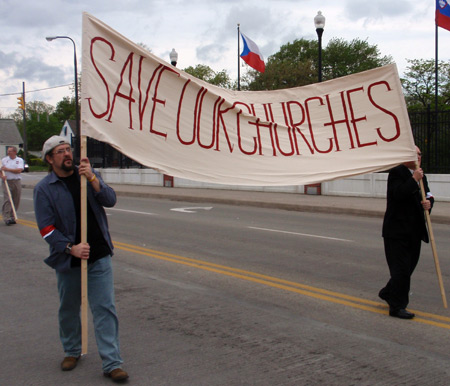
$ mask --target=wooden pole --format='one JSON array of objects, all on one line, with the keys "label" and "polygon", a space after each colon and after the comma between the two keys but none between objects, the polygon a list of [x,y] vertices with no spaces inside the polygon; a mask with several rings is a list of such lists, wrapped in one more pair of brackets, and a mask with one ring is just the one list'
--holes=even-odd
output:
[{"label": "wooden pole", "polygon": [[[447,308],[447,302],[441,273],[440,266],[438,258],[431,222],[430,215],[428,210],[424,210],[425,215],[427,224],[430,241],[431,246],[435,264],[436,271],[438,278],[439,285],[443,302],[444,308]],[[423,181],[421,178],[420,183],[422,198],[423,202],[426,200],[426,196]]]},{"label": "wooden pole", "polygon": [[[15,219],[16,220],[18,219],[14,204],[9,187],[7,180],[6,178],[4,181],[6,188],[10,203],[11,203],[11,205]],[[5,176],[5,174],[3,170],[2,171],[2,175]]]},{"label": "wooden pole", "polygon": [[[81,305],[82,347],[82,355],[87,354],[88,350],[88,295],[87,260],[83,259],[81,261]],[[81,181],[81,243],[87,243],[87,180],[85,176],[81,176]],[[81,135],[80,154],[80,159],[87,157],[87,143],[86,136]]]}]

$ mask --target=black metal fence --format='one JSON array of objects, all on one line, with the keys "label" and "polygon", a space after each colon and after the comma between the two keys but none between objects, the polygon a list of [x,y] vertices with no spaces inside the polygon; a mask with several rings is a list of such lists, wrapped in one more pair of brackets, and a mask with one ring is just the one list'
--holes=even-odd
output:
[{"label": "black metal fence", "polygon": [[421,149],[422,155],[422,168],[429,174],[450,174],[450,111],[444,111],[436,113],[430,110],[423,112],[409,113],[412,130],[416,145]]},{"label": "black metal fence", "polygon": [[[450,174],[450,111],[435,112],[429,110],[424,112],[414,112],[409,114],[412,129],[415,142],[422,152],[422,168],[429,174]],[[143,166],[130,158],[120,153],[109,145],[88,137],[87,146],[87,153],[90,160],[94,167],[99,168],[143,168]]]}]

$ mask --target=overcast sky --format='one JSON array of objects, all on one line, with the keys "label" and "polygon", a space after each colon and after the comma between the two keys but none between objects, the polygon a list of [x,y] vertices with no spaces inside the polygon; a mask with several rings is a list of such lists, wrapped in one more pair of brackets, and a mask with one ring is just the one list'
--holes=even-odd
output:
[{"label": "overcast sky", "polygon": [[[46,42],[45,36],[65,35],[72,37],[77,46],[78,68],[81,73],[81,44],[82,12],[88,12],[134,42],[143,43],[156,55],[169,62],[169,53],[173,47],[179,53],[178,68],[206,64],[216,71],[225,69],[234,80],[237,76],[237,26],[239,22],[241,31],[257,43],[265,58],[277,52],[280,46],[299,38],[317,39],[313,19],[319,9],[326,18],[323,42],[324,47],[331,38],[342,38],[349,41],[356,38],[366,40],[372,45],[377,45],[382,55],[391,55],[396,62],[401,76],[407,65],[406,59],[435,59],[435,28],[434,23],[435,1],[353,0],[245,0],[120,0],[48,0],[41,2],[34,0],[0,0],[0,113],[3,117],[17,108],[17,98],[25,81],[27,101],[39,100],[54,105],[65,96],[71,96],[70,87],[55,87],[74,83],[73,46],[69,40],[62,39]],[[450,32],[439,27],[439,60],[450,61]]]}]

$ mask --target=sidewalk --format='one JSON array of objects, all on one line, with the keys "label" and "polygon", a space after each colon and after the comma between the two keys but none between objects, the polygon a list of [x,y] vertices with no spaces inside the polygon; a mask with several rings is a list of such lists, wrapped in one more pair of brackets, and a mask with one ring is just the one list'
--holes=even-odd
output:
[{"label": "sidewalk", "polygon": [[[110,184],[118,196],[149,197],[196,203],[201,202],[252,206],[281,209],[304,212],[327,213],[373,217],[383,217],[386,204],[385,198],[370,198],[362,197],[313,195],[286,193],[260,192],[241,190],[233,190],[163,187],[143,185]],[[433,223],[450,224],[450,202],[435,202],[434,208],[431,217]],[[23,188],[32,188],[43,177],[29,174],[23,177]]]}]

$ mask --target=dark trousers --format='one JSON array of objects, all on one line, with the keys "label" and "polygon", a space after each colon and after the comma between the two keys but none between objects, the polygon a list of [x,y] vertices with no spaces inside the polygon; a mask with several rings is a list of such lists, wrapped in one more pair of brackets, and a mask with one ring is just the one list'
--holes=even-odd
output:
[{"label": "dark trousers", "polygon": [[391,308],[396,310],[406,308],[409,302],[410,282],[411,276],[419,260],[421,245],[421,238],[417,236],[409,238],[403,239],[384,238],[385,254],[390,273],[390,279],[387,284],[380,292],[380,296],[386,299]]}]

